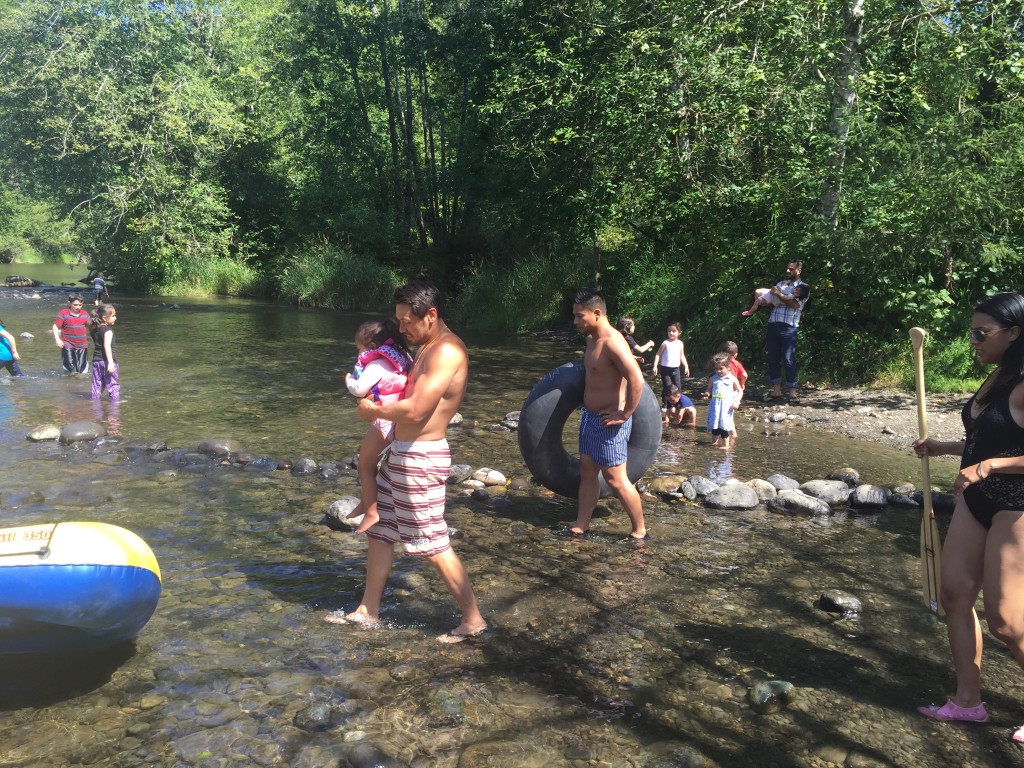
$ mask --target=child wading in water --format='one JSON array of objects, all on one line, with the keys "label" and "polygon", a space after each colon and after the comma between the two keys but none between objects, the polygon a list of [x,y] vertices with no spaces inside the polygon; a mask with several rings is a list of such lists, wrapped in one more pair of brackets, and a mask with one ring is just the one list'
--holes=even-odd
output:
[{"label": "child wading in water", "polygon": [[636,331],[635,324],[632,318],[628,317],[621,317],[616,327],[624,337],[638,363],[642,369],[645,362],[644,354],[654,348],[654,343],[652,339],[641,345],[636,342],[634,335]]},{"label": "child wading in water", "polygon": [[696,426],[696,410],[690,398],[682,394],[678,387],[672,385],[669,389],[667,405],[663,412],[663,425],[667,425],[671,422],[678,426]]},{"label": "child wading in water", "polygon": [[102,304],[91,314],[90,331],[94,347],[92,366],[92,384],[91,397],[96,400],[100,399],[104,390],[108,392],[111,401],[120,401],[119,371],[117,365],[113,326],[116,320],[116,308],[110,304]]},{"label": "child wading in water", "polygon": [[737,379],[730,371],[728,354],[720,352],[713,356],[712,363],[715,373],[709,380],[704,397],[709,400],[707,415],[707,429],[713,436],[712,445],[729,449],[734,433],[734,411],[742,392]]},{"label": "child wading in water", "polygon": [[20,377],[24,376],[17,361],[21,359],[17,349],[15,337],[5,329],[2,320],[0,320],[0,367],[7,369],[11,376]]},{"label": "child wading in water", "polygon": [[677,322],[668,324],[667,333],[668,338],[660,345],[652,367],[653,375],[657,377],[660,371],[663,385],[662,392],[662,407],[667,409],[669,388],[673,386],[681,388],[680,371],[683,377],[689,378],[690,374],[688,363],[685,356],[683,342],[679,337],[681,333],[681,325]]},{"label": "child wading in water", "polygon": [[[395,320],[367,321],[357,329],[355,340],[359,353],[353,374],[346,374],[346,384],[350,393],[360,398],[369,397],[383,405],[389,405],[402,399],[412,359]],[[358,472],[361,488],[361,502],[349,516],[354,518],[361,513],[365,516],[355,532],[361,535],[379,521],[377,506],[377,467],[380,456],[393,437],[393,423],[383,419],[376,419],[369,427],[361,443],[358,464]]]}]

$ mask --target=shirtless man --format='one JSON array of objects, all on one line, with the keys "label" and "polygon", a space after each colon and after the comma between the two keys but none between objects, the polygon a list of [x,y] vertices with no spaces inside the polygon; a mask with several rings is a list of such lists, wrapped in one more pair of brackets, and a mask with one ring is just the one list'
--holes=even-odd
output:
[{"label": "shirtless man", "polygon": [[645,384],[642,372],[623,336],[609,324],[605,301],[599,292],[584,288],[576,293],[573,300],[574,326],[588,337],[585,358],[585,383],[583,416],[579,436],[581,477],[578,498],[578,514],[576,522],[569,530],[572,536],[583,536],[587,533],[592,515],[600,495],[599,474],[603,475],[608,486],[623,505],[632,526],[630,538],[634,540],[646,539],[647,535],[640,496],[626,473],[627,444],[632,428],[632,414],[639,405]]},{"label": "shirtless man", "polygon": [[381,598],[394,560],[394,544],[401,543],[406,554],[424,557],[434,566],[458,604],[462,619],[460,625],[436,639],[442,643],[457,643],[481,634],[488,627],[480,612],[466,569],[451,548],[447,526],[443,518],[450,455],[445,430],[462,402],[468,382],[468,357],[465,345],[441,320],[442,296],[436,287],[424,282],[413,282],[395,291],[396,319],[409,345],[419,347],[402,400],[385,406],[367,397],[358,401],[358,415],[366,421],[384,418],[395,424],[395,436],[378,476],[378,510],[380,521],[368,529],[367,575],[362,601],[352,613],[332,612],[324,618],[331,623],[354,623],[372,627],[378,622]]}]

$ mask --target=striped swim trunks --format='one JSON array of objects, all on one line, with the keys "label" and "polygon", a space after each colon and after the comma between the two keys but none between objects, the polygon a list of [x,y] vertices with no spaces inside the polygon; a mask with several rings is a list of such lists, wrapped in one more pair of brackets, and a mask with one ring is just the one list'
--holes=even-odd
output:
[{"label": "striped swim trunks", "polygon": [[601,423],[601,415],[581,407],[582,418],[579,434],[579,452],[590,456],[599,467],[611,467],[621,465],[627,461],[627,449],[632,427],[632,417],[620,425],[606,426]]},{"label": "striped swim trunks", "polygon": [[451,458],[447,441],[443,439],[434,441],[394,441],[388,449],[387,456],[378,473],[378,512],[381,520],[367,531],[368,536],[390,544],[401,543],[406,554],[424,556],[438,554],[450,548],[449,531],[444,519],[446,488]]}]

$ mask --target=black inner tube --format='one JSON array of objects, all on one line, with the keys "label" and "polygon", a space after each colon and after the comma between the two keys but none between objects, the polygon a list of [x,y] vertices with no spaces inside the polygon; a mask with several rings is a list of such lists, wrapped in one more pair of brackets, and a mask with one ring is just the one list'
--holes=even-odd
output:
[{"label": "black inner tube", "polygon": [[[524,461],[536,480],[553,492],[568,498],[577,498],[580,479],[580,462],[578,457],[570,455],[563,446],[562,435],[569,416],[582,406],[585,383],[585,372],[583,360],[562,365],[548,373],[532,390],[522,406],[518,426],[518,443]],[[636,483],[653,462],[661,439],[662,429],[662,415],[658,400],[651,388],[645,385],[641,401],[634,413],[632,430],[627,446],[627,475],[631,483]],[[601,495],[608,495],[610,490],[601,477]]]}]

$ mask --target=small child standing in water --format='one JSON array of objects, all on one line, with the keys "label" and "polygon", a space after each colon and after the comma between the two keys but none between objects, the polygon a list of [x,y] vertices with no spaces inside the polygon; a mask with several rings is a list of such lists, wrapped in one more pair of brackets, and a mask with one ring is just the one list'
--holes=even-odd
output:
[{"label": "small child standing in water", "polygon": [[110,304],[102,304],[92,313],[90,321],[90,332],[94,347],[92,363],[92,384],[91,397],[95,400],[101,399],[103,391],[107,391],[112,402],[120,400],[119,372],[116,357],[113,326],[116,320],[116,308]]},{"label": "small child standing in water", "polygon": [[642,369],[645,362],[644,354],[654,348],[654,343],[652,339],[642,345],[638,344],[634,338],[634,334],[636,330],[634,320],[629,317],[621,317],[616,327],[624,337],[633,355]]},{"label": "small child standing in water", "polygon": [[663,385],[662,392],[662,407],[667,409],[669,388],[673,385],[681,390],[681,371],[683,377],[689,378],[690,374],[688,363],[685,356],[684,345],[680,338],[681,332],[681,325],[677,322],[673,322],[668,325],[667,334],[668,338],[660,345],[652,367],[653,376],[658,376],[660,371]]},{"label": "small child standing in water", "polygon": [[709,378],[704,398],[708,399],[707,424],[708,432],[713,435],[712,445],[729,449],[734,435],[734,421],[733,416],[737,400],[741,393],[739,382],[730,371],[728,354],[720,352],[713,356],[712,363],[715,374]]},{"label": "small child standing in water", "polygon": [[11,376],[18,377],[24,376],[18,364],[20,356],[17,350],[15,337],[5,329],[2,320],[0,320],[0,367],[7,369]]},{"label": "small child standing in water", "polygon": [[[377,402],[387,405],[401,400],[413,361],[395,320],[367,321],[357,329],[355,340],[359,353],[353,374],[346,374],[346,384],[350,393],[359,398],[372,397]],[[361,488],[361,501],[349,516],[354,518],[361,513],[365,516],[355,532],[361,535],[379,521],[377,506],[377,470],[379,457],[393,437],[393,422],[378,418],[369,427],[360,445],[358,472]]]}]

